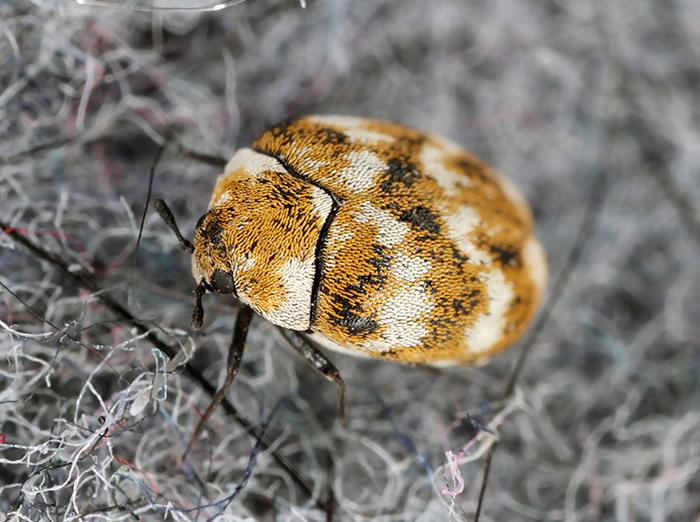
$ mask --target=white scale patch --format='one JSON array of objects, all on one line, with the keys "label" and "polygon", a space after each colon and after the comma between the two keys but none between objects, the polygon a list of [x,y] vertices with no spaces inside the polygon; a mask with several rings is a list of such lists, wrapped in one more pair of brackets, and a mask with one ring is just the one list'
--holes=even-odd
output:
[{"label": "white scale patch", "polygon": [[370,355],[358,348],[352,347],[347,347],[339,344],[319,333],[314,333],[308,336],[313,341],[323,347],[349,356],[369,358]]},{"label": "white scale patch", "polygon": [[332,209],[332,199],[324,190],[316,186],[312,186],[312,200],[314,209],[320,218],[323,223]]},{"label": "white scale patch", "polygon": [[229,173],[233,172],[242,168],[246,170],[251,176],[256,176],[266,171],[272,171],[280,173],[286,173],[285,168],[275,159],[267,155],[256,152],[249,148],[242,148],[237,151],[225,167],[224,172]]},{"label": "white scale patch", "polygon": [[[217,179],[216,186],[214,193],[218,192],[217,187],[224,182],[229,175],[239,170],[243,169],[246,173],[252,177],[256,177],[266,171],[271,171],[281,173],[287,172],[283,166],[275,159],[269,156],[258,153],[249,148],[242,148],[237,151],[224,168],[224,173]],[[210,209],[227,201],[230,197],[227,193],[223,193],[215,202],[212,196],[209,206]]]},{"label": "white scale patch", "polygon": [[379,173],[383,172],[387,169],[387,165],[377,155],[370,151],[366,150],[348,152],[346,157],[350,164],[336,173],[343,179],[347,187],[356,192],[363,192],[376,186],[376,179]]},{"label": "white scale patch", "polygon": [[196,283],[199,284],[204,278],[204,273],[199,264],[195,255],[193,253],[192,257],[191,268],[191,272]]},{"label": "white scale patch", "polygon": [[314,115],[307,118],[310,121],[318,124],[336,127],[348,129],[361,127],[366,120],[362,118],[350,116],[330,115]]},{"label": "white scale patch", "polygon": [[394,259],[392,265],[392,271],[394,276],[399,279],[411,282],[415,282],[418,280],[430,270],[431,266],[430,262],[419,257],[414,257],[408,256],[400,252],[395,252]]},{"label": "white scale patch", "polygon": [[514,295],[512,285],[506,279],[502,269],[493,269],[481,275],[485,283],[489,298],[489,309],[478,318],[472,326],[466,329],[465,334],[466,342],[471,352],[477,353],[486,351],[502,338],[505,326],[505,318]]},{"label": "white scale patch", "polygon": [[352,141],[371,145],[375,145],[381,142],[390,143],[396,140],[394,137],[381,133],[365,129],[357,128],[355,129],[344,129],[343,133],[349,137]]},{"label": "white scale patch", "polygon": [[375,341],[367,344],[366,348],[381,351],[394,348],[405,348],[419,346],[428,333],[427,328],[418,320],[433,310],[434,305],[427,295],[423,286],[419,284],[412,287],[387,300],[382,307],[378,322],[386,328],[382,333],[383,341],[379,343]]},{"label": "white scale patch", "polygon": [[220,195],[220,196],[216,201],[212,201],[210,205],[210,209],[215,208],[231,200],[231,196],[230,196],[229,192],[225,192]]},{"label": "white scale patch", "polygon": [[452,214],[444,212],[448,235],[457,245],[463,254],[467,256],[470,263],[479,264],[490,266],[492,262],[491,258],[485,253],[478,249],[472,242],[469,237],[475,227],[479,225],[480,219],[477,213],[472,208],[465,206],[461,206],[456,213]]},{"label": "white scale patch", "polygon": [[434,142],[447,153],[455,155],[460,154],[464,154],[465,152],[464,148],[452,141],[448,139],[438,135],[434,135],[430,134],[430,139]]},{"label": "white scale patch", "polygon": [[254,266],[256,262],[256,258],[249,254],[242,256],[238,256],[235,260],[235,266],[237,272],[245,272],[251,270]]},{"label": "white scale patch", "polygon": [[341,249],[341,244],[352,238],[355,235],[334,222],[330,228],[327,236],[326,245],[331,245],[331,248],[326,249],[323,261],[325,269],[329,270],[335,267],[336,261],[335,256]]},{"label": "white scale patch", "polygon": [[237,256],[231,261],[234,269],[234,280],[236,283],[236,290],[241,300],[252,307],[259,313],[261,312],[254,307],[248,295],[249,285],[242,285],[240,282],[242,274],[252,269],[256,262],[256,260],[253,256],[245,255]]},{"label": "white scale patch", "polygon": [[286,294],[285,298],[277,309],[268,312],[264,315],[271,323],[295,330],[307,330],[310,325],[310,299],[315,269],[315,259],[311,257],[305,260],[294,258],[289,259],[280,269],[280,273]]},{"label": "white scale patch", "polygon": [[527,267],[530,276],[537,288],[541,291],[545,288],[547,281],[547,266],[545,254],[540,244],[535,240],[530,237],[525,244],[522,251],[524,262]]},{"label": "white scale patch", "polygon": [[391,247],[402,242],[410,229],[409,225],[399,221],[392,216],[389,212],[378,209],[369,202],[363,202],[359,207],[359,212],[356,213],[356,221],[363,223],[374,223],[378,228],[377,241],[384,246]]},{"label": "white scale patch", "polygon": [[[434,304],[426,292],[423,284],[419,283],[391,298],[382,307],[378,321],[384,328],[381,341],[371,341],[362,346],[373,351],[381,352],[393,349],[419,346],[428,333],[427,328],[419,321],[434,309]],[[398,279],[411,282],[417,282],[431,269],[431,263],[420,258],[408,256],[399,252],[394,255],[394,260],[392,264],[392,275]]]},{"label": "white scale patch", "polygon": [[301,170],[303,172],[307,175],[311,175],[316,173],[324,166],[329,162],[317,159],[311,159],[306,155],[312,150],[311,147],[304,147],[297,150],[296,156],[300,158]]},{"label": "white scale patch", "polygon": [[440,148],[426,144],[421,148],[420,160],[427,173],[431,175],[448,196],[457,196],[462,189],[470,185],[470,181],[466,176],[449,169],[445,165],[446,154]]}]

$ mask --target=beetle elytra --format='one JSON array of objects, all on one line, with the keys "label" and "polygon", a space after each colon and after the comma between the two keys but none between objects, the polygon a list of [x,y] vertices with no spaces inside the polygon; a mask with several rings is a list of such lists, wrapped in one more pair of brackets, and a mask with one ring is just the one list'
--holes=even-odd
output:
[{"label": "beetle elytra", "polygon": [[237,151],[216,183],[208,210],[197,223],[193,244],[192,270],[200,297],[206,290],[232,294],[275,325],[308,334],[324,347],[382,359],[442,365],[482,362],[515,341],[533,318],[546,283],[547,268],[543,251],[533,234],[531,210],[515,186],[459,146],[440,138],[383,121],[343,116],[310,116],[290,120],[266,131],[249,147]]}]

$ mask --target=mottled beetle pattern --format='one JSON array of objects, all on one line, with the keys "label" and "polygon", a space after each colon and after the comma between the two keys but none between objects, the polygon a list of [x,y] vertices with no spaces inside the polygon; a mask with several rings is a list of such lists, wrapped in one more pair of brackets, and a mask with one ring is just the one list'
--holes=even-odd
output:
[{"label": "mottled beetle pattern", "polygon": [[311,338],[328,348],[389,360],[442,365],[484,361],[516,340],[534,316],[546,283],[546,260],[533,232],[533,220],[527,204],[515,186],[460,147],[443,139],[383,121],[343,116],[309,116],[288,121],[265,132],[249,147],[235,153],[216,183],[207,213],[197,222],[191,271],[197,283],[219,292],[230,293],[275,325],[312,334]]}]

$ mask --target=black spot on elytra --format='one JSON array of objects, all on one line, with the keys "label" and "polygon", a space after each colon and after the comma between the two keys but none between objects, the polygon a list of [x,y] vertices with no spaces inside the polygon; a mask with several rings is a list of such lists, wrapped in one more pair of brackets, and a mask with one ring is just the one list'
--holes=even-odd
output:
[{"label": "black spot on elytra", "polygon": [[350,311],[347,311],[338,319],[337,324],[345,328],[349,334],[357,335],[374,332],[379,327],[378,322],[370,318],[358,315]]},{"label": "black spot on elytra", "polygon": [[504,266],[516,267],[521,265],[521,261],[519,253],[517,249],[511,245],[504,246],[492,245],[489,245],[490,251],[495,255],[500,263]]},{"label": "black spot on elytra", "polygon": [[469,311],[468,310],[465,306],[464,301],[460,299],[453,299],[452,303],[452,307],[457,314],[461,315],[465,315]]},{"label": "black spot on elytra", "polygon": [[469,293],[453,300],[451,304],[454,311],[459,315],[468,315],[479,305],[481,292],[475,288]]},{"label": "black spot on elytra", "polygon": [[449,340],[451,336],[450,332],[454,332],[455,328],[458,324],[456,321],[446,318],[432,318],[429,322],[430,327],[428,331],[431,342],[423,344],[428,349],[439,346]]},{"label": "black spot on elytra", "polygon": [[401,157],[391,159],[388,163],[388,166],[385,172],[385,181],[380,185],[384,192],[390,192],[395,184],[400,183],[407,187],[411,187],[413,184],[421,175],[416,165],[405,158]]},{"label": "black spot on elytra", "polygon": [[462,159],[457,161],[457,165],[460,170],[469,177],[474,177],[479,178],[479,180],[485,183],[490,183],[493,181],[486,173],[483,167],[479,164],[472,161]]},{"label": "black spot on elytra", "polygon": [[332,145],[344,144],[348,142],[348,136],[343,133],[330,128],[322,128],[317,131],[317,135],[320,141],[325,144]]},{"label": "black spot on elytra", "polygon": [[384,271],[390,267],[391,257],[387,252],[388,248],[374,243],[373,248],[375,256],[369,259],[368,263],[374,266],[377,280],[379,285],[383,284],[386,278]]},{"label": "black spot on elytra", "polygon": [[332,295],[331,297],[339,309],[336,309],[334,315],[331,319],[333,323],[345,329],[350,335],[360,335],[373,332],[379,327],[378,322],[372,318],[361,315],[362,311],[360,307],[352,304],[347,298],[337,295]]},{"label": "black spot on elytra", "polygon": [[452,260],[455,266],[461,274],[464,269],[464,264],[468,262],[469,258],[463,254],[455,245],[451,245],[452,255]]},{"label": "black spot on elytra", "polygon": [[417,206],[405,211],[400,215],[399,220],[403,222],[408,222],[415,228],[419,230],[428,232],[432,234],[436,234],[440,232],[440,227],[430,209],[424,206]]},{"label": "black spot on elytra", "polygon": [[276,182],[270,187],[271,192],[267,199],[276,205],[284,205],[288,208],[292,208],[296,206],[296,202],[300,199],[299,189],[295,187],[291,187],[281,182]]},{"label": "black spot on elytra", "polygon": [[372,245],[375,255],[366,262],[374,267],[374,273],[361,275],[357,277],[357,283],[346,287],[347,291],[364,295],[368,293],[367,286],[375,286],[377,289],[382,288],[386,280],[386,270],[390,268],[391,257],[387,252],[388,249],[381,245],[376,244]]},{"label": "black spot on elytra", "polygon": [[375,283],[375,279],[373,275],[361,275],[357,277],[357,283],[347,286],[346,289],[351,292],[363,295],[367,294],[366,286],[369,286]]}]

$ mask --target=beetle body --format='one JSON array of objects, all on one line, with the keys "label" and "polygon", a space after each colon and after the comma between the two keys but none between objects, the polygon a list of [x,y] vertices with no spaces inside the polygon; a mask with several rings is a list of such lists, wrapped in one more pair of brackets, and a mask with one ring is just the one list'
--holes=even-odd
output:
[{"label": "beetle body", "polygon": [[382,121],[342,116],[312,116],[295,119],[268,130],[248,148],[237,151],[218,180],[208,210],[196,226],[192,270],[195,281],[217,291],[233,294],[275,325],[309,333],[324,346],[363,355],[406,362],[445,364],[483,361],[516,340],[534,315],[546,282],[546,260],[533,232],[531,212],[519,192],[507,181],[462,148],[443,139]]}]

